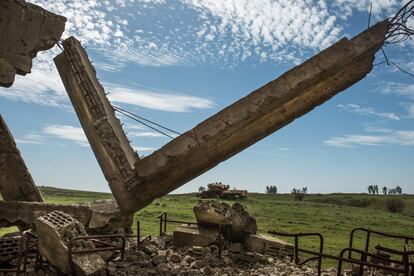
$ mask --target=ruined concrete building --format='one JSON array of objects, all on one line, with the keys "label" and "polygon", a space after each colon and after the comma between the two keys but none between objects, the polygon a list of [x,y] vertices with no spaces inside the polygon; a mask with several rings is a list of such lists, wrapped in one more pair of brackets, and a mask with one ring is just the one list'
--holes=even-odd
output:
[{"label": "ruined concrete building", "polygon": [[16,74],[25,75],[31,72],[32,64],[32,59],[36,56],[38,52],[52,48],[60,38],[64,30],[66,18],[49,12],[38,6],[28,3],[24,0],[2,0],[0,6],[0,86],[7,87],[12,86]]},{"label": "ruined concrete building", "polygon": [[293,121],[365,77],[372,70],[375,54],[383,44],[389,27],[388,21],[382,21],[350,40],[344,38],[305,62],[287,72],[275,80],[256,90],[180,136],[145,158],[139,159],[133,152],[114,114],[114,110],[110,105],[84,50],[76,39],[70,38],[64,42],[64,52],[54,60],[90,143],[120,207],[125,212],[136,211],[148,205],[155,199],[165,195],[220,163]]}]

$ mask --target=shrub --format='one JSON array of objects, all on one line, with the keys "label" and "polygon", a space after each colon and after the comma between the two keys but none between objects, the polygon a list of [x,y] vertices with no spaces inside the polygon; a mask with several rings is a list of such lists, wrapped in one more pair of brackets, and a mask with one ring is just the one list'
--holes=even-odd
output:
[{"label": "shrub", "polygon": [[401,200],[397,198],[393,197],[394,198],[391,198],[386,201],[386,205],[389,212],[394,213],[398,213],[403,211],[405,207],[405,203]]}]

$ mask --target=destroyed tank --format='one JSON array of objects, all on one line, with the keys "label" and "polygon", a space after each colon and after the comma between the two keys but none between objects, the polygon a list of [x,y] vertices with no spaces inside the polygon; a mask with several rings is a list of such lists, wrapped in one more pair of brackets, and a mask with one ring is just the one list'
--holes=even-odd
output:
[{"label": "destroyed tank", "polygon": [[202,198],[212,198],[231,199],[238,199],[245,198],[247,194],[247,190],[230,190],[229,191],[230,187],[229,185],[225,185],[220,182],[215,182],[217,183],[211,183],[207,185],[208,189],[197,194],[197,196],[201,197]]}]

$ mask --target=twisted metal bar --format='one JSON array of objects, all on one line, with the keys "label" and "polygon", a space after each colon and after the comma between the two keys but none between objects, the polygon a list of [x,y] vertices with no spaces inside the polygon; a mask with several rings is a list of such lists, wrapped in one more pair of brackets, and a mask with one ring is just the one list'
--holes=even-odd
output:
[{"label": "twisted metal bar", "polygon": [[414,34],[414,24],[410,26],[410,19],[414,22],[414,7],[414,0],[409,0],[389,21],[389,30],[386,36],[386,44],[391,44],[400,43],[412,38]]}]

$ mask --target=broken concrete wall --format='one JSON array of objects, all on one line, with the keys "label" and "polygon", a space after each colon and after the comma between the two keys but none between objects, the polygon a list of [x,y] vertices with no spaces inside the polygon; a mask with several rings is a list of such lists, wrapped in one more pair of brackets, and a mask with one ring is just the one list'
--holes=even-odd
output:
[{"label": "broken concrete wall", "polygon": [[375,54],[383,44],[388,28],[388,22],[384,21],[363,32],[351,40],[344,38],[305,62],[287,72],[278,78],[255,91],[201,123],[191,130],[178,137],[150,155],[138,161],[135,166],[138,173],[140,184],[127,187],[128,191],[136,196],[141,208],[149,204],[151,200],[165,195],[208,170],[305,114],[332,97],[365,77],[372,70]]},{"label": "broken concrete wall", "polygon": [[96,233],[103,234],[118,233],[122,232],[127,233],[131,233],[132,231],[133,216],[128,214],[121,213],[115,201],[102,201],[88,204],[70,205],[64,205],[33,202],[12,202],[0,201],[0,227],[6,227],[16,225],[34,225],[36,218],[47,214],[54,211],[60,211],[68,214],[81,223],[86,227],[89,233],[96,234]]},{"label": "broken concrete wall", "polygon": [[55,63],[90,144],[113,193],[116,200],[123,211],[137,210],[140,205],[132,194],[127,192],[126,187],[134,187],[138,181],[134,165],[138,157],[132,148],[123,130],[119,120],[115,117],[114,110],[108,100],[104,90],[97,79],[95,70],[88,58],[87,54],[81,45],[79,41],[72,37],[64,41],[64,52],[55,58]]},{"label": "broken concrete wall", "polygon": [[[55,211],[36,219],[36,226],[38,237],[38,246],[40,254],[44,257],[51,263],[60,268],[63,272],[72,274],[71,262],[68,254],[69,250],[69,244],[73,238],[81,236],[88,236],[82,224],[64,212]],[[98,253],[87,253],[85,254],[77,254],[72,256],[73,263],[76,274],[74,275],[97,275],[104,272],[106,268],[106,263]],[[83,240],[73,242],[74,248],[76,250],[81,250],[96,249],[92,241]]]},{"label": "broken concrete wall", "polygon": [[32,64],[32,59],[36,56],[38,52],[49,49],[57,43],[61,36],[64,30],[66,18],[49,12],[38,6],[28,3],[23,0],[2,0],[0,4],[0,86],[8,87],[12,85],[16,74],[25,75],[31,72]]},{"label": "broken concrete wall", "polygon": [[15,143],[14,139],[0,114],[0,191],[4,201],[43,201],[40,192],[36,186]]}]

